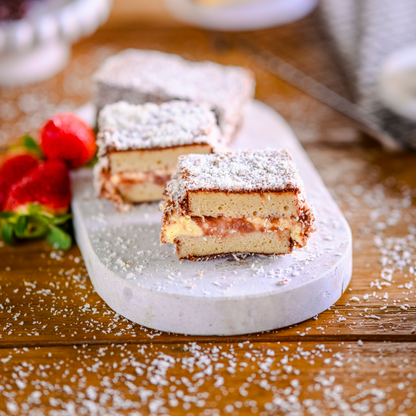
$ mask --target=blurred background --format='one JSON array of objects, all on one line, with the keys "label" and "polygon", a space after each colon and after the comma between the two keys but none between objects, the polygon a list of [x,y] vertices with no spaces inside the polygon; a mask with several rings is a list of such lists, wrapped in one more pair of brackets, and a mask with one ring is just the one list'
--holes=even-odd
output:
[{"label": "blurred background", "polygon": [[[250,67],[258,76],[257,97],[271,105],[289,119],[302,141],[324,140],[337,143],[354,141],[364,134],[377,140],[387,150],[416,148],[416,15],[416,2],[408,0],[300,0],[0,0],[0,147],[11,143],[27,132],[33,132],[41,122],[55,112],[74,109],[91,100],[91,76],[105,58],[127,47],[154,49],[180,54],[191,60],[211,60]],[[333,108],[340,119],[309,123],[305,114],[311,113],[311,119],[324,118],[328,108]],[[308,106],[318,102],[323,103],[311,112]],[[290,97],[294,94],[299,96],[294,102]]]}]

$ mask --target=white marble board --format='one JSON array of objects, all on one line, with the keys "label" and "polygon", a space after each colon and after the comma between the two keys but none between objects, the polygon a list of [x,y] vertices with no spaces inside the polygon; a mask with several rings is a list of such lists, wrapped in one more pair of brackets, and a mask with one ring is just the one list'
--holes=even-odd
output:
[{"label": "white marble board", "polygon": [[96,291],[112,309],[132,321],[157,330],[194,335],[233,335],[264,331],[292,325],[317,315],[338,300],[350,282],[352,271],[352,241],[350,228],[289,126],[273,109],[254,100],[249,106],[242,128],[233,144],[233,148],[263,148],[286,147],[292,153],[306,187],[308,200],[315,205],[317,213],[316,230],[305,248],[296,250],[290,255],[277,257],[249,256],[242,258],[229,257],[201,262],[179,261],[172,245],[159,245],[160,215],[157,203],[137,205],[128,213],[117,212],[111,202],[96,198],[93,190],[91,170],[85,169],[72,173],[73,200],[72,205],[77,242],[81,250],[90,277]]}]

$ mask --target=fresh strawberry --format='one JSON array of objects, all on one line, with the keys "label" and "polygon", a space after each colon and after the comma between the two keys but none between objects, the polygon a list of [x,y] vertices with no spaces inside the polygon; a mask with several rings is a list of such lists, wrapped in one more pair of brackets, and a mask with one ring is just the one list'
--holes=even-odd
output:
[{"label": "fresh strawberry", "polygon": [[4,210],[19,213],[26,213],[28,204],[37,204],[42,207],[42,211],[47,212],[53,215],[65,213],[68,209],[70,202],[70,187],[68,171],[64,162],[57,160],[50,160],[40,164],[30,171],[22,178],[11,187],[4,206]]},{"label": "fresh strawberry", "polygon": [[11,186],[25,175],[30,170],[38,164],[38,158],[32,153],[30,153],[21,149],[15,151],[11,151],[4,155],[2,162],[0,165],[0,211],[3,210],[4,204],[8,193]]},{"label": "fresh strawberry", "polygon": [[41,145],[44,153],[47,159],[60,159],[65,161],[69,168],[77,168],[83,165],[93,158],[97,148],[93,131],[85,122],[76,115],[72,113],[62,113],[56,115],[49,120],[40,131]]},{"label": "fresh strawberry", "polygon": [[68,171],[64,162],[59,160],[49,160],[41,163],[33,168],[17,182],[11,186],[4,207],[4,211],[0,213],[2,238],[11,245],[15,237],[22,238],[31,238],[44,236],[57,248],[66,249],[70,247],[72,242],[71,237],[57,225],[64,225],[70,217],[67,213],[70,202],[70,185]]}]

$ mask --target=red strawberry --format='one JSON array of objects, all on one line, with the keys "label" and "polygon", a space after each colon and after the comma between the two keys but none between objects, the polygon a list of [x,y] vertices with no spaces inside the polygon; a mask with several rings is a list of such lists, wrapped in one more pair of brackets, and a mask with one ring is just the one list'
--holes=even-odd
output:
[{"label": "red strawberry", "polygon": [[70,214],[66,214],[70,203],[70,185],[68,171],[64,162],[59,160],[50,160],[39,164],[33,168],[17,182],[11,186],[4,207],[4,211],[0,212],[1,226],[1,234],[4,241],[9,244],[13,244],[15,238],[25,238],[46,237],[56,248],[67,249],[72,245],[72,239],[60,226],[66,228]]},{"label": "red strawberry", "polygon": [[2,210],[8,193],[11,186],[25,175],[30,170],[38,164],[38,158],[33,154],[19,151],[17,152],[9,152],[4,158],[0,166],[0,211]]},{"label": "red strawberry", "polygon": [[96,146],[94,134],[91,128],[81,119],[76,115],[72,113],[62,113],[56,115],[49,120],[40,131],[41,145],[44,153],[47,159],[60,159],[66,162],[69,168],[77,168],[83,165],[91,159],[95,154],[96,150]]},{"label": "red strawberry", "polygon": [[41,163],[30,171],[11,187],[4,205],[4,210],[7,211],[24,214],[28,212],[28,204],[34,204],[39,205],[42,211],[49,214],[58,215],[66,212],[69,207],[71,197],[68,171],[65,163],[59,160],[52,160]]}]

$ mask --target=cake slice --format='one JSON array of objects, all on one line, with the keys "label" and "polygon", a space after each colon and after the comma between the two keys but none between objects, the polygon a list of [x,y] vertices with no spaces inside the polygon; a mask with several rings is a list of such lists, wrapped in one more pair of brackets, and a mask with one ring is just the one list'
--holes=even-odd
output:
[{"label": "cake slice", "polygon": [[290,253],[295,246],[304,247],[313,230],[314,217],[313,208],[306,203],[304,186],[288,150],[271,150],[241,151],[203,155],[194,154],[179,157],[178,170],[166,187],[162,221],[161,242],[175,244],[179,259],[195,260],[237,253],[244,253],[270,255]]},{"label": "cake slice", "polygon": [[191,153],[200,154],[212,153],[216,149],[221,148],[222,138],[213,113],[207,105],[187,102],[174,101],[161,104],[148,103],[144,105],[134,105],[124,102],[120,102],[106,106],[100,113],[98,123],[99,129],[97,142],[99,147],[98,156],[99,160],[94,169],[95,186],[99,195],[115,202],[119,208],[128,208],[128,204],[162,199],[165,185],[175,171],[179,156]]},{"label": "cake slice", "polygon": [[245,106],[253,97],[255,83],[251,72],[243,68],[234,66],[225,66],[210,62],[190,62],[176,55],[168,54],[156,51],[127,49],[107,59],[94,76],[95,86],[95,103],[98,110],[109,104],[123,100],[135,104],[143,104],[149,102],[160,103],[173,100],[180,100],[202,102],[208,103],[216,114],[217,120],[223,135],[228,142],[233,137],[242,119]]}]

